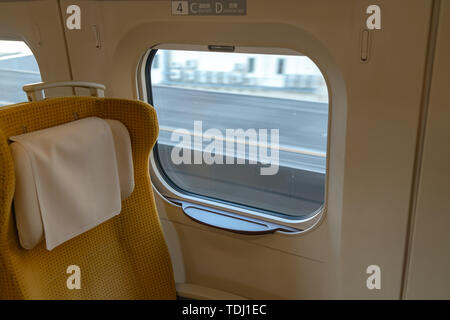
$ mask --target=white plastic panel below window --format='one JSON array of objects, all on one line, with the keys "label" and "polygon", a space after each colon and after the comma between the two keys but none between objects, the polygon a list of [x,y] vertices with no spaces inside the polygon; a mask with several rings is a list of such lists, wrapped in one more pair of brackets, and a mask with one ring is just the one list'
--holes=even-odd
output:
[{"label": "white plastic panel below window", "polygon": [[324,77],[312,60],[305,56],[290,54],[234,53],[159,49],[151,51],[148,56],[146,77],[148,101],[156,108],[160,127],[160,135],[154,151],[155,163],[165,182],[181,194],[200,199],[211,200],[244,208],[272,216],[287,219],[305,219],[320,211],[325,201],[328,129],[328,91]]},{"label": "white plastic panel below window", "polygon": [[22,89],[23,85],[39,82],[42,80],[37,62],[33,54],[27,45],[22,41],[18,41],[0,40],[0,106],[8,105],[20,102],[28,101],[25,93]]}]

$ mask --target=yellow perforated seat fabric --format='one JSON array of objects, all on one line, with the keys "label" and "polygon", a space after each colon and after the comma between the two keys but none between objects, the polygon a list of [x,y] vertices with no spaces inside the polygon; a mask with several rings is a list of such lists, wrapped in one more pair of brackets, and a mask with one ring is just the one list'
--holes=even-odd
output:
[{"label": "yellow perforated seat fabric", "polygon": [[[95,98],[85,97],[70,97],[18,104],[0,108],[0,299],[174,299],[176,295],[172,268],[169,255],[157,213],[149,175],[149,155],[158,135],[158,125],[155,110],[143,102],[120,99]],[[73,121],[75,117],[83,118],[93,116],[121,121],[128,128],[131,138],[135,175],[135,188],[131,196],[123,202],[121,214],[85,233],[59,246],[50,252],[45,249],[45,240],[32,250],[25,250],[20,246],[12,210],[15,182],[13,161],[7,140],[11,136],[46,128]],[[69,265],[78,265],[81,270],[81,290],[68,290],[66,283],[69,274],[65,272]]]}]

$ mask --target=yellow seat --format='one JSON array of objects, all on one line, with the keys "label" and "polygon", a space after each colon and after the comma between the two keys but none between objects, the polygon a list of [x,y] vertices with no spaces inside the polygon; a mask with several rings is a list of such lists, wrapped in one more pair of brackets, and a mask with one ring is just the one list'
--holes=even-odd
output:
[{"label": "yellow seat", "polygon": [[[0,299],[176,299],[174,279],[170,258],[157,213],[149,175],[149,155],[158,135],[158,125],[155,110],[143,102],[127,100],[84,97],[47,99],[43,101],[23,103],[0,108]],[[90,116],[119,120],[128,128],[131,138],[135,177],[135,188],[131,196],[123,202],[121,214],[110,220],[50,251],[46,251],[45,240],[32,250],[25,250],[20,246],[12,210],[15,182],[13,162],[7,140],[11,136],[46,128],[69,122],[78,117],[82,118]],[[66,271],[69,265],[78,265],[81,270],[81,289],[69,290],[66,284],[69,275]]]}]

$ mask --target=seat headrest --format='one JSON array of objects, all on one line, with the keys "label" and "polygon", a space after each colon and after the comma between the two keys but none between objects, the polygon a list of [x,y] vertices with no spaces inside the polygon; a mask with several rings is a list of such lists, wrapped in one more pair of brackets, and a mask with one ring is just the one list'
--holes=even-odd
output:
[{"label": "seat headrest", "polygon": [[[26,249],[32,249],[44,238],[45,233],[41,210],[32,162],[29,154],[22,144],[17,142],[10,143],[10,148],[14,162],[16,182],[14,198],[14,205],[17,229],[21,246]],[[120,122],[116,120],[104,119],[111,131],[113,140],[117,166],[117,173],[119,181],[121,200],[124,200],[130,196],[134,188],[134,175],[132,153],[131,142],[129,133],[126,127]]]}]

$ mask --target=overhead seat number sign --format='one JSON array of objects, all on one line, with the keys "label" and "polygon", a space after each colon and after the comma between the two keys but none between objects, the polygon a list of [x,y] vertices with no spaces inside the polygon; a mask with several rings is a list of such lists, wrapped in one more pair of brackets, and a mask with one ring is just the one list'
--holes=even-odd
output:
[{"label": "overhead seat number sign", "polygon": [[206,16],[225,15],[231,16],[236,15],[246,15],[247,5],[247,0],[172,0],[172,15],[202,15]]}]

